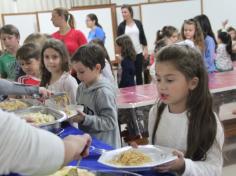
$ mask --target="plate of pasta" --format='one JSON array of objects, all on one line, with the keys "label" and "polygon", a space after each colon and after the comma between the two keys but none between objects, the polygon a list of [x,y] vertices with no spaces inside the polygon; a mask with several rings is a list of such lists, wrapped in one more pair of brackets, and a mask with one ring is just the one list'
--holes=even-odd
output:
[{"label": "plate of pasta", "polygon": [[154,167],[155,166],[161,165],[167,163],[176,159],[177,157],[172,154],[171,152],[172,150],[168,148],[161,147],[152,145],[142,145],[144,146],[140,146],[136,149],[133,148],[129,146],[114,150],[108,151],[103,153],[98,160],[98,162],[103,164],[114,168],[133,171],[139,171],[148,170]]}]

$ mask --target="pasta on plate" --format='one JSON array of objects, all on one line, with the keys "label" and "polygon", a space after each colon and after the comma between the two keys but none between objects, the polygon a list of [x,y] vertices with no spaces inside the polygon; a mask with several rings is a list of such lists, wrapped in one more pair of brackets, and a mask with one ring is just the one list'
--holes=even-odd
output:
[{"label": "pasta on plate", "polygon": [[146,155],[136,149],[130,149],[128,150],[123,152],[117,155],[111,160],[109,162],[116,165],[131,166],[137,166],[142,165],[153,161],[152,160],[148,155]]}]

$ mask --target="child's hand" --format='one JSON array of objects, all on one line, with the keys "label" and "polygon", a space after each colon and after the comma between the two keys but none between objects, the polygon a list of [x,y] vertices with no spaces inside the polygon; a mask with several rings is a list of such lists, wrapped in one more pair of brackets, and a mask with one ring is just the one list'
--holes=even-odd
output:
[{"label": "child's hand", "polygon": [[176,172],[180,174],[182,174],[184,172],[185,168],[184,154],[182,152],[175,150],[174,152],[173,150],[173,155],[177,156],[178,158],[175,160],[161,165],[156,167],[155,169],[159,172],[163,173],[166,172]]},{"label": "child's hand", "polygon": [[39,127],[35,124],[35,122],[34,118],[30,117],[25,117],[24,120],[31,125],[35,127]]},{"label": "child's hand", "polygon": [[78,115],[77,115],[74,117],[73,117],[72,121],[78,123],[80,123],[84,121],[86,114],[83,112],[79,110],[77,110]]},{"label": "child's hand", "polygon": [[225,28],[228,22],[228,19],[227,19],[222,22],[222,26],[225,30]]},{"label": "child's hand", "polygon": [[121,64],[121,61],[122,59],[120,54],[116,54],[115,56],[119,64],[120,62]]},{"label": "child's hand", "polygon": [[144,59],[147,60],[148,58],[148,48],[146,47],[144,47],[143,52]]},{"label": "child's hand", "polygon": [[138,148],[138,144],[134,141],[130,141],[129,144],[131,146],[134,148]]}]

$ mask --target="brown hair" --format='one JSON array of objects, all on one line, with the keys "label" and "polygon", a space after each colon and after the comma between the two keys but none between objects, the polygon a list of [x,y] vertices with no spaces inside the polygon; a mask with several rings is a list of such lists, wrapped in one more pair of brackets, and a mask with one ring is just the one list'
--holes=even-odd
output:
[{"label": "brown hair", "polygon": [[95,25],[101,28],[103,27],[98,23],[98,19],[96,15],[92,13],[88,14],[87,16],[91,21],[95,21]]},{"label": "brown hair", "polygon": [[124,8],[128,10],[131,15],[132,19],[133,17],[133,10],[131,6],[127,4],[123,4],[121,7],[121,9],[125,9]]},{"label": "brown hair", "polygon": [[0,30],[0,34],[4,34],[3,33],[5,34],[14,35],[18,38],[20,38],[20,34],[18,29],[14,25],[8,24],[6,25],[4,25]]},{"label": "brown hair", "polygon": [[105,55],[104,51],[100,45],[94,43],[90,43],[85,45],[84,45],[79,48],[72,57],[71,60],[72,63],[75,63],[80,62],[85,66],[92,70],[96,67],[96,64],[100,64],[101,66],[101,71],[105,66]]},{"label": "brown hair", "polygon": [[130,59],[134,61],[136,58],[136,53],[132,42],[130,37],[128,35],[124,34],[116,38],[116,41],[115,41],[118,46],[121,47],[121,56],[124,58]]},{"label": "brown hair", "polygon": [[41,47],[44,45],[47,40],[51,38],[51,36],[46,34],[39,33],[35,32],[37,33],[33,33],[27,36],[23,43],[25,44],[28,43],[36,43]]},{"label": "brown hair", "polygon": [[182,39],[186,40],[184,39],[186,39],[184,35],[184,25],[193,25],[195,26],[194,41],[193,41],[196,46],[199,47],[199,48],[203,54],[204,50],[204,36],[200,25],[198,21],[194,19],[187,19],[189,20],[184,20],[184,22],[181,29],[181,35]]},{"label": "brown hair", "polygon": [[102,40],[98,39],[94,39],[89,42],[90,43],[98,44],[101,48],[103,48],[105,56],[105,58],[108,62],[110,66],[113,76],[114,76],[114,75],[111,62],[110,57],[108,53],[106,47],[105,49],[104,42]]},{"label": "brown hair", "polygon": [[46,49],[51,48],[58,52],[60,56],[61,60],[61,70],[64,71],[68,72],[69,70],[69,55],[65,46],[60,40],[54,39],[48,39],[50,40],[46,41],[41,51],[41,70],[42,76],[40,86],[44,86],[44,87],[48,85],[50,81],[51,77],[51,73],[49,72],[45,66],[44,59],[44,53]]},{"label": "brown hair", "polygon": [[[186,80],[190,80],[196,76],[199,80],[197,87],[193,90],[189,90],[189,95],[187,98],[186,106],[188,122],[187,145],[187,150],[184,157],[191,159],[195,161],[205,160],[207,156],[207,152],[213,144],[216,136],[217,124],[215,115],[213,111],[212,98],[208,85],[208,75],[204,65],[202,56],[197,50],[188,46],[182,46],[174,44],[164,47],[158,54],[156,60],[156,64],[161,63],[171,63],[179,71],[185,76]],[[152,143],[155,144],[155,136],[161,117],[163,111],[166,105],[160,101],[157,110],[157,115],[152,136]]]},{"label": "brown hair", "polygon": [[232,38],[232,40],[236,40],[236,29],[231,26],[227,28],[227,32],[229,32],[234,31],[235,35],[235,38]]},{"label": "brown hair", "polygon": [[73,30],[75,27],[75,23],[74,16],[70,13],[69,12],[67,9],[59,7],[60,8],[56,8],[52,10],[55,11],[59,16],[63,16],[65,20]]},{"label": "brown hair", "polygon": [[173,26],[164,26],[162,29],[157,31],[155,44],[160,40],[164,38],[165,37],[170,38],[174,33],[178,33],[178,30]]},{"label": "brown hair", "polygon": [[40,60],[40,51],[41,47],[39,45],[32,43],[28,43],[26,44],[25,44],[18,49],[16,54],[16,58],[19,60],[22,60],[27,61],[31,59],[32,58],[37,59],[35,60]]}]

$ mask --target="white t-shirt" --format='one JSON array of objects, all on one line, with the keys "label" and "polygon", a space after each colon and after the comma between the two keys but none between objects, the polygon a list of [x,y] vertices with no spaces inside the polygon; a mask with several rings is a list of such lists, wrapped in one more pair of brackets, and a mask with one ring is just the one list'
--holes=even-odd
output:
[{"label": "white t-shirt", "polygon": [[105,59],[105,66],[102,70],[102,73],[101,71],[102,76],[109,80],[112,84],[115,82],[114,77],[112,73],[111,67],[108,61]]},{"label": "white t-shirt", "polygon": [[137,55],[138,54],[142,53],[142,45],[140,43],[139,37],[139,33],[140,33],[138,28],[134,22],[132,26],[130,26],[126,25],[125,30],[125,34],[129,36],[131,39],[135,49]]},{"label": "white t-shirt", "polygon": [[[170,113],[167,106],[162,113],[162,117],[159,123],[157,131],[155,138],[155,144],[172,148],[179,150],[185,153],[187,148],[187,140],[188,124],[188,120],[186,112],[181,113],[177,114]],[[205,161],[193,161],[190,159],[185,158],[185,170],[182,176],[221,176],[223,164],[222,149],[224,141],[224,133],[221,125],[217,117],[217,131],[216,138],[213,144],[207,153],[207,157]],[[152,137],[153,130],[155,123],[157,109],[157,105],[154,105],[150,111],[149,116],[149,125],[148,129],[150,138]]]}]

